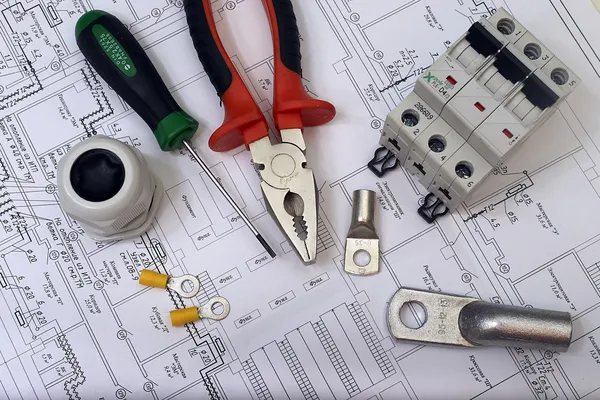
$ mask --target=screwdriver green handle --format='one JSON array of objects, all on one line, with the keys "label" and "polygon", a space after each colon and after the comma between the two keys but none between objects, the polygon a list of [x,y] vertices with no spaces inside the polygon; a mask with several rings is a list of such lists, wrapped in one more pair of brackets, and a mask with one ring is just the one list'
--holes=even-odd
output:
[{"label": "screwdriver green handle", "polygon": [[152,62],[138,42],[120,20],[111,14],[98,10],[92,10],[81,16],[76,25],[76,39],[81,52],[96,71],[142,118],[153,132],[162,150],[167,151],[183,147],[185,141],[190,140],[198,128],[198,122],[182,110],[169,91]]}]

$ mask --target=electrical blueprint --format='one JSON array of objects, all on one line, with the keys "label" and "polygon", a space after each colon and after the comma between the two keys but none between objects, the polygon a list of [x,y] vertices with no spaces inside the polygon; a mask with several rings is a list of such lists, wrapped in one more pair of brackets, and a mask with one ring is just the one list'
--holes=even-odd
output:
[{"label": "electrical blueprint", "polygon": [[[181,0],[0,0],[0,375],[0,399],[334,399],[558,399],[600,398],[600,125],[600,16],[589,0],[294,0],[302,40],[305,83],[311,94],[335,103],[339,114],[331,124],[306,130],[308,165],[314,170],[320,192],[318,264],[309,268],[302,265],[267,212],[249,153],[241,148],[223,155],[207,150],[208,135],[221,124],[223,112],[213,88],[198,61],[187,31]],[[500,166],[470,201],[434,225],[426,225],[415,212],[426,191],[400,168],[378,180],[365,167],[377,145],[384,118],[411,91],[416,77],[474,22],[502,5],[582,77],[582,83],[555,115],[504,164]],[[162,153],[144,123],[87,65],[75,44],[74,27],[78,17],[91,8],[105,9],[122,19],[146,49],[180,104],[202,123],[194,142],[212,169],[280,256],[272,261],[188,155]],[[501,303],[569,311],[574,317],[573,345],[567,354],[513,348],[479,349],[442,348],[393,341],[386,323],[387,303],[399,286],[467,295]],[[151,231],[134,240],[108,243],[94,242],[60,210],[56,188],[56,163],[75,143],[103,133],[140,148],[167,192]],[[214,0],[213,5],[218,28],[236,66],[268,117],[271,108],[272,54],[268,24],[260,0]],[[381,242],[382,273],[369,278],[343,274],[343,244],[349,225],[351,193],[357,189],[373,189],[378,194],[377,227]],[[144,288],[136,282],[143,267],[176,275],[197,273],[203,288],[196,299],[184,301],[173,293]],[[232,313],[223,322],[203,321],[181,328],[170,327],[168,311],[202,303],[218,294],[230,300]]]}]

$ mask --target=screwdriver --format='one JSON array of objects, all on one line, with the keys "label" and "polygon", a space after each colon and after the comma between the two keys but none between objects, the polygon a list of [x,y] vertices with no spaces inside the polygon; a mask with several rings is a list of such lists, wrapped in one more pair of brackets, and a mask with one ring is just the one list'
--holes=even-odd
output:
[{"label": "screwdriver", "polygon": [[276,254],[205,163],[194,149],[190,141],[198,129],[199,123],[182,109],[174,99],[150,59],[137,41],[122,22],[114,16],[104,11],[94,10],[82,15],[76,25],[76,40],[81,51],[90,64],[105,81],[135,110],[151,129],[162,151],[169,151],[185,147],[202,169],[252,232],[270,256],[274,258]]}]

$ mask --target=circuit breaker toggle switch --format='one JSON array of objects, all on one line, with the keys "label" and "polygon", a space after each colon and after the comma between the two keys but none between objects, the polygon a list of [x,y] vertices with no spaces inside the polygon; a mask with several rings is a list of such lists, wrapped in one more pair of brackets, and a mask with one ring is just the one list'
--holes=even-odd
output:
[{"label": "circuit breaker toggle switch", "polygon": [[[485,62],[485,57],[476,51],[470,46],[465,47],[459,54],[457,58],[456,58],[458,62],[466,68],[468,68],[476,63],[477,67]],[[472,67],[471,67],[471,69],[477,69]]]},{"label": "circuit breaker toggle switch", "polygon": [[473,24],[462,40],[460,38],[456,45],[450,49],[448,54],[456,58],[459,63],[463,66],[468,73],[473,73],[486,63],[488,59],[499,51],[508,43],[499,32],[495,31],[486,19]]},{"label": "circuit breaker toggle switch", "polygon": [[512,85],[508,84],[508,81],[501,75],[496,67],[492,65],[480,76],[480,81],[484,82],[484,86],[493,94],[503,96],[508,93]]},{"label": "circuit breaker toggle switch", "polygon": [[519,92],[516,96],[507,103],[507,106],[520,120],[525,121],[528,117],[530,120],[534,120],[541,115],[542,112],[543,111],[530,102],[522,92]]}]

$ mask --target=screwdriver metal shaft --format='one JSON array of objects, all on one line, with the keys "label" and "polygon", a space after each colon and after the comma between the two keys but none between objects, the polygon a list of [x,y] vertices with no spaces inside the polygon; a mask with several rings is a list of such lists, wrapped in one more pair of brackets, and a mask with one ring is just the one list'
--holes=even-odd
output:
[{"label": "screwdriver metal shaft", "polygon": [[182,141],[188,151],[197,162],[209,178],[238,214],[257,239],[272,258],[277,257],[273,250],[254,226],[248,217],[244,213],[241,208],[237,205],[235,201],[222,185],[216,176],[212,172],[206,164],[197,153],[189,141]]}]

